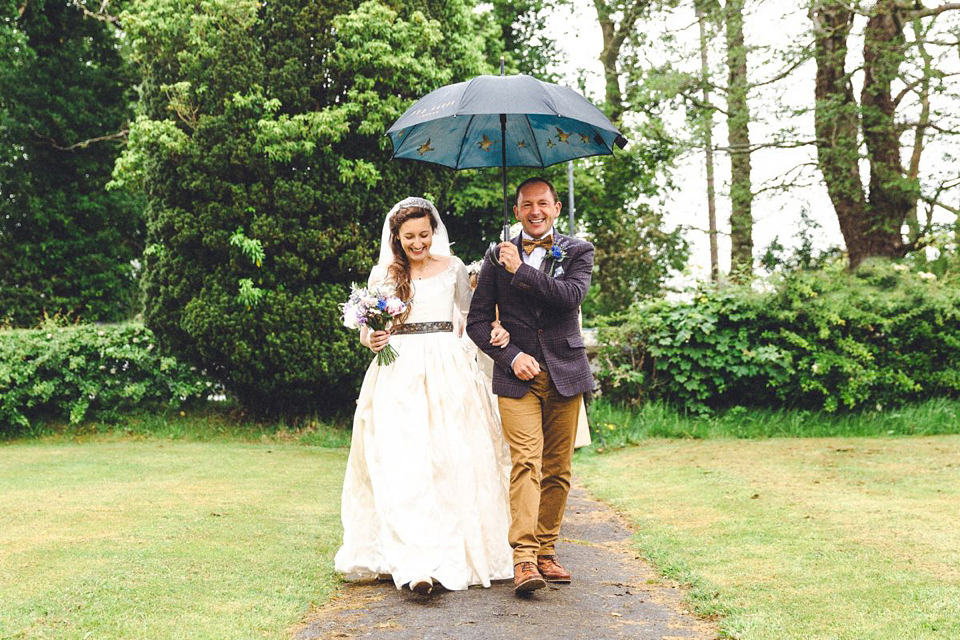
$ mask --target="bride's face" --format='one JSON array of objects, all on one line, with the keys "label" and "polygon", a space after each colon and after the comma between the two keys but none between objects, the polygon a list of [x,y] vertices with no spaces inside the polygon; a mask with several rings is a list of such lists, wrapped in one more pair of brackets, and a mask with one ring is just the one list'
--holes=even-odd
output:
[{"label": "bride's face", "polygon": [[400,226],[398,233],[402,249],[411,263],[421,262],[429,257],[433,236],[433,230],[428,216],[417,218],[409,219]]}]

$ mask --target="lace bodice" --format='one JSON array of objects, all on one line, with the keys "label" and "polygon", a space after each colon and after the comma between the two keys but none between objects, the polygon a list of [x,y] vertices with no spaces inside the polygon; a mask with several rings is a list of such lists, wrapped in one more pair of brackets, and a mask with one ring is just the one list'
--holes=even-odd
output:
[{"label": "lace bodice", "polygon": [[[453,321],[456,327],[463,326],[469,308],[472,292],[465,266],[458,257],[452,256],[446,268],[434,276],[412,281],[414,294],[411,302],[411,311],[406,323],[420,322]],[[377,286],[387,282],[386,271],[377,266],[372,271],[369,282],[370,286]]]}]

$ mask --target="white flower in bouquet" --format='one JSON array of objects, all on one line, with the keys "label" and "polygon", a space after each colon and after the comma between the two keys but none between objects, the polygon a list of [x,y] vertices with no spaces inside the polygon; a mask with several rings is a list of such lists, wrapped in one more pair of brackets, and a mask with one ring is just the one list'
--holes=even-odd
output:
[{"label": "white flower in bouquet", "polygon": [[466,265],[466,269],[468,276],[478,275],[483,264],[483,260],[477,260]]}]

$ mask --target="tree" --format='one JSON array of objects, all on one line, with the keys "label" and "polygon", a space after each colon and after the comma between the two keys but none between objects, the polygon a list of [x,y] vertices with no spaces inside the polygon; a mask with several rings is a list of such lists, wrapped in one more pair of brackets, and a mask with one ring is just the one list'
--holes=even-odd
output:
[{"label": "tree", "polygon": [[[615,156],[578,162],[590,168],[579,173],[577,202],[589,234],[597,248],[595,259],[597,269],[590,294],[584,308],[585,315],[610,313],[621,310],[645,296],[659,295],[670,270],[682,268],[688,254],[688,248],[679,229],[664,230],[662,213],[652,204],[662,186],[657,179],[674,157],[676,150],[671,140],[665,136],[660,120],[648,112],[641,111],[630,83],[633,77],[630,73],[636,49],[636,25],[650,5],[649,0],[593,0],[603,38],[603,49],[599,57],[604,69],[605,90],[602,108],[610,119],[618,125],[631,143],[629,147]],[[634,124],[625,123],[629,115]]]},{"label": "tree", "polygon": [[747,49],[744,37],[743,0],[726,0],[722,13],[726,39],[726,59],[728,78],[726,90],[728,143],[730,153],[731,245],[731,273],[735,279],[749,278],[753,270],[753,223],[752,208],[753,194],[751,178],[751,154],[749,128],[750,114],[747,101],[749,86],[747,75]]},{"label": "tree", "polygon": [[[719,282],[719,256],[717,236],[714,153],[713,144],[713,110],[709,108],[701,108],[700,126],[705,155],[706,189],[708,212],[708,225],[711,281],[715,283]],[[707,17],[707,3],[694,1],[699,31],[699,39],[702,103],[705,107],[711,104],[709,79],[710,75],[708,38],[706,25]]]},{"label": "tree", "polygon": [[129,148],[117,167],[118,182],[143,189],[149,196],[147,257],[144,270],[145,320],[170,350],[216,373],[247,407],[298,413],[351,406],[362,369],[370,356],[341,324],[339,304],[346,300],[350,282],[365,281],[377,250],[383,217],[395,201],[413,191],[433,195],[449,187],[453,172],[421,163],[391,162],[384,130],[413,100],[432,89],[482,71],[482,33],[467,3],[458,1],[385,4],[371,1],[354,8],[351,2],[211,0],[197,8],[183,0],[144,0],[121,17],[143,77],[140,89],[139,115],[131,129]]},{"label": "tree", "polygon": [[562,11],[570,4],[570,0],[492,0],[491,19],[500,33],[489,40],[489,50],[492,60],[502,54],[506,59],[507,73],[523,73],[535,76],[544,81],[555,82],[558,80],[552,70],[561,55],[555,39],[546,30],[544,24],[545,16],[553,12]]},{"label": "tree", "polygon": [[[678,148],[702,150],[706,157],[708,231],[711,254],[711,279],[716,282],[719,276],[715,198],[713,113],[725,115],[728,144],[722,149],[730,155],[730,180],[731,271],[734,278],[748,277],[752,272],[752,206],[753,194],[750,169],[751,146],[749,133],[750,115],[747,100],[751,87],[747,78],[747,47],[744,41],[743,0],[729,0],[723,5],[716,0],[694,0],[692,7],[699,29],[697,53],[698,71],[687,65],[694,57],[684,45],[687,39],[667,31],[656,41],[646,34],[646,29],[638,28],[625,32],[606,18],[604,54],[608,95],[615,91],[619,84],[612,82],[614,68],[609,64],[611,51],[623,49],[620,72],[625,79],[625,102],[635,109],[660,118],[668,117],[677,107],[686,109],[688,128],[670,134]],[[678,2],[633,2],[633,13],[626,6],[595,0],[595,5],[605,4],[607,16],[623,16],[623,22],[662,22],[664,16],[678,8]],[[717,84],[711,79],[714,74],[708,59],[719,31],[722,37],[727,83]],[[668,62],[657,68],[651,68],[647,60],[665,55]],[[726,97],[725,108],[713,102],[711,96],[714,91]]]},{"label": "tree", "polygon": [[38,323],[45,313],[90,321],[115,321],[133,316],[139,304],[133,263],[142,253],[144,227],[140,201],[131,194],[105,191],[130,115],[133,77],[121,54],[121,41],[110,24],[89,18],[73,3],[66,0],[34,0],[18,3],[0,2],[0,321],[26,327]]},{"label": "tree", "polygon": [[679,228],[667,230],[660,210],[648,203],[656,196],[659,187],[657,178],[673,149],[668,145],[657,145],[647,142],[654,137],[648,132],[626,130],[626,135],[632,142],[628,148],[614,157],[605,157],[577,162],[592,163],[585,170],[581,170],[577,185],[577,210],[589,212],[584,218],[586,229],[596,248],[595,261],[596,268],[591,289],[584,305],[584,316],[616,313],[645,298],[662,295],[664,284],[671,270],[682,270],[689,254],[689,248]]},{"label": "tree", "polygon": [[615,122],[620,120],[624,110],[623,99],[623,91],[620,66],[624,46],[633,34],[637,21],[652,4],[651,0],[593,0],[603,37],[603,48],[599,57],[604,69],[605,91],[605,101],[609,118]]},{"label": "tree", "polygon": [[[931,226],[930,219],[923,230],[916,221],[916,209],[921,202],[953,210],[944,203],[944,196],[960,184],[954,171],[923,184],[921,180],[921,157],[933,134],[950,137],[960,132],[956,118],[945,108],[930,108],[935,93],[955,100],[955,91],[948,82],[952,74],[943,70],[938,58],[956,47],[956,37],[949,41],[949,31],[934,29],[933,24],[940,16],[960,8],[956,3],[925,9],[919,2],[908,5],[890,0],[879,0],[868,9],[863,34],[863,76],[859,104],[845,63],[859,5],[841,0],[816,0],[810,9],[817,67],[815,122],[819,165],[844,236],[851,269],[870,257],[898,258],[925,245]],[[907,221],[915,223],[909,238],[904,238],[902,228]],[[870,172],[866,186],[861,176],[861,158]],[[909,159],[905,167],[901,155],[909,148]],[[939,50],[936,63],[931,49]],[[904,26],[912,24],[912,35]]]}]

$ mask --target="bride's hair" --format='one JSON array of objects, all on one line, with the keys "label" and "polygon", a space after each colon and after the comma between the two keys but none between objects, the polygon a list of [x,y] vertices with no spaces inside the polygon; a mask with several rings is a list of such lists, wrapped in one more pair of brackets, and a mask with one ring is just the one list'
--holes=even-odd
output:
[{"label": "bride's hair", "polygon": [[409,261],[402,247],[399,236],[400,227],[409,220],[427,217],[430,221],[432,230],[436,234],[437,226],[436,220],[428,209],[417,206],[411,206],[399,210],[391,216],[389,223],[390,237],[390,245],[393,255],[393,261],[387,269],[388,278],[395,283],[396,295],[408,304],[406,310],[394,320],[394,327],[401,326],[409,315],[412,304],[412,290],[410,266]]}]

